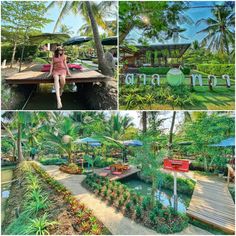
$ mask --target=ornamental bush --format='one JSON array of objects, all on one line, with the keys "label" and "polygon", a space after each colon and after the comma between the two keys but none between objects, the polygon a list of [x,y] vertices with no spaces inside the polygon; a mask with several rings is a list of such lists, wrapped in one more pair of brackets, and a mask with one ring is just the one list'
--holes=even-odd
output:
[{"label": "ornamental bush", "polygon": [[214,74],[212,75],[222,76],[223,74],[227,74],[231,76],[234,76],[235,74],[235,69],[234,64],[201,64],[197,65],[197,70],[208,74]]},{"label": "ornamental bush", "polygon": [[[166,75],[171,68],[172,67],[140,67],[138,70],[139,73],[141,73],[149,75],[155,74]],[[181,69],[184,74],[186,75],[190,74],[190,68],[186,67],[183,67],[185,68]]]}]

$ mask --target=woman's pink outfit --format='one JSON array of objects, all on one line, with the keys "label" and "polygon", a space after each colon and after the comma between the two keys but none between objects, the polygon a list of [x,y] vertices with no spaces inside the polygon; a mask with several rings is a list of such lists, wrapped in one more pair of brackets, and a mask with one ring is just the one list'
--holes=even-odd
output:
[{"label": "woman's pink outfit", "polygon": [[60,56],[56,57],[54,55],[53,60],[53,69],[52,74],[53,76],[57,75],[60,76],[64,76],[62,75],[66,76],[67,72],[67,70],[65,65],[66,61],[65,63],[65,58],[64,56]]}]

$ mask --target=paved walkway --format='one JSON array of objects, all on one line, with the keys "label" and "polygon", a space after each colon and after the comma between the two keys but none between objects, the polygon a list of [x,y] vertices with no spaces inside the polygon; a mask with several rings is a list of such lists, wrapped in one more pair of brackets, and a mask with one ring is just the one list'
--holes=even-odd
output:
[{"label": "paved walkway", "polygon": [[[83,180],[84,180],[85,176],[83,175],[70,175],[59,171],[58,166],[42,166],[49,174],[61,183],[65,185],[73,194],[75,196],[90,209],[92,210],[94,214],[109,230],[112,234],[121,235],[157,235],[158,233],[139,224],[126,217],[124,217],[122,213],[117,212],[113,207],[108,206],[98,198],[97,198],[86,189],[80,185]],[[210,233],[195,226],[189,225],[185,230],[177,234],[192,235],[205,235]]]}]

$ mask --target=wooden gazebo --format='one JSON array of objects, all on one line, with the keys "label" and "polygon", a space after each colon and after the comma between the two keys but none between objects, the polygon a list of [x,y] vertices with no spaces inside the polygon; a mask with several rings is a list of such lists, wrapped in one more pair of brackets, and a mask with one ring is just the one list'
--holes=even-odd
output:
[{"label": "wooden gazebo", "polygon": [[126,61],[129,67],[151,66],[166,66],[170,64],[170,59],[176,59],[177,64],[182,64],[181,60],[183,55],[190,46],[192,44],[188,43],[183,43],[185,44],[168,44],[143,46],[141,45],[132,45],[132,47],[126,46],[120,46],[120,54],[121,62]]}]

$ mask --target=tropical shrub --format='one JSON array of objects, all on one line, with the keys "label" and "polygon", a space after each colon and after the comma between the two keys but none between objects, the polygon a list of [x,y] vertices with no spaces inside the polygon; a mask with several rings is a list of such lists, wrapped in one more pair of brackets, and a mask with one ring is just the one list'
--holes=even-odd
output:
[{"label": "tropical shrub", "polygon": [[233,64],[200,64],[198,65],[197,66],[197,70],[209,74],[217,75],[218,76],[223,76],[221,75],[227,74],[233,77],[235,76],[235,65]]},{"label": "tropical shrub", "polygon": [[139,218],[140,218],[142,214],[142,210],[140,206],[138,204],[135,208],[136,217]]},{"label": "tropical shrub", "polygon": [[59,167],[59,171],[60,170],[63,172],[71,174],[82,174],[83,170],[82,168],[73,163],[68,164],[70,165],[62,165]]},{"label": "tropical shrub", "polygon": [[[188,223],[188,218],[183,215],[176,212],[170,207],[164,207],[160,202],[156,201],[154,208],[151,208],[151,198],[148,196],[143,197],[127,188],[127,187],[120,183],[118,184],[114,181],[111,182],[108,178],[97,176],[99,175],[93,174],[95,175],[88,175],[84,181],[85,187],[92,191],[92,192],[96,193],[93,188],[93,184],[95,183],[101,186],[103,190],[104,195],[109,192],[108,201],[114,205],[117,209],[127,214],[127,216],[138,221],[139,223],[142,218],[144,224],[148,227],[154,229],[158,232],[168,233],[168,234],[182,231],[186,227]],[[117,189],[123,190],[123,194],[117,195],[116,192]],[[160,225],[164,224],[165,226],[160,229],[156,226],[160,224]],[[113,193],[111,189],[115,191]]]},{"label": "tropical shrub", "polygon": [[174,87],[169,86],[165,88],[161,87],[158,94],[159,100],[160,102],[165,104],[165,103],[169,104],[173,106],[178,106],[183,107],[186,105],[194,105],[195,101],[192,94],[187,86],[181,85],[183,86],[172,86]]},{"label": "tropical shrub", "polygon": [[49,234],[48,230],[46,229],[50,226],[57,224],[57,222],[55,221],[50,221],[48,220],[48,216],[49,215],[45,214],[44,215],[40,217],[35,219],[31,219],[27,230],[27,234],[29,235],[33,234],[40,235],[44,235]]},{"label": "tropical shrub", "polygon": [[[36,45],[25,45],[24,54],[24,58],[25,60],[32,59],[32,57],[36,56],[38,50],[38,46]],[[7,60],[7,62],[10,62],[11,60],[13,50],[13,46],[9,46],[3,45],[5,46],[1,46],[1,56],[2,60]],[[21,58],[22,46],[18,46],[16,50],[15,59]]]},{"label": "tropical shrub", "polygon": [[[166,75],[171,68],[172,67],[140,67],[138,70],[139,73],[141,73],[149,75],[155,74]],[[184,67],[185,68],[181,69],[184,74],[186,75],[190,74],[190,68]]]},{"label": "tropical shrub", "polygon": [[60,158],[51,158],[43,157],[39,159],[39,162],[44,165],[57,165],[66,164],[68,163],[67,160]]},{"label": "tropical shrub", "polygon": [[[103,231],[107,229],[95,218],[90,210],[86,209],[85,205],[79,202],[79,200],[75,197],[74,197],[70,191],[68,191],[66,187],[54,179],[44,170],[35,163],[31,163],[31,165],[39,176],[41,176],[45,182],[46,182],[50,185],[59,193],[63,196],[64,200],[69,204],[71,211],[74,215],[78,217],[77,222],[79,225],[80,230],[82,231],[81,234],[95,234],[95,232],[102,234],[103,234]],[[99,188],[99,184],[96,183],[97,177],[96,180],[94,175],[90,175],[90,176],[86,182],[92,185],[95,191]]]},{"label": "tropical shrub", "polygon": [[48,64],[48,61],[42,58],[36,57],[37,58],[33,59],[33,62],[39,64]]}]

